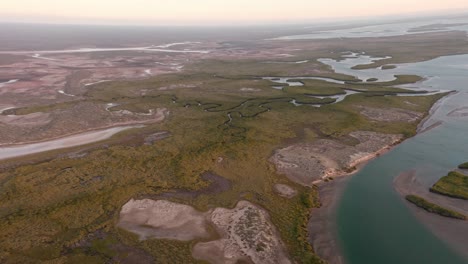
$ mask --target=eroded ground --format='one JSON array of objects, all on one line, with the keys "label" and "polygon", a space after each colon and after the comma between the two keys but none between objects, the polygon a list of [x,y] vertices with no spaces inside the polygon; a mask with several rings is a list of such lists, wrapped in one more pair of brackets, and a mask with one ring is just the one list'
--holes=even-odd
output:
[{"label": "eroded ground", "polygon": [[247,201],[240,201],[234,209],[218,208],[204,212],[199,212],[190,206],[162,200],[136,200],[132,199],[123,206],[120,213],[119,226],[140,236],[140,239],[156,238],[160,239],[164,238],[185,241],[209,237],[208,227],[215,228],[219,239],[196,243],[192,250],[193,256],[197,259],[205,260],[211,263],[237,263],[241,261],[253,263],[291,263],[288,259],[284,246],[275,228],[270,221],[268,213],[263,209]]},{"label": "eroded ground", "polygon": [[397,143],[402,139],[402,135],[386,134],[364,131],[357,131],[349,134],[351,141],[356,141],[354,145],[347,144],[337,141],[322,139],[316,141],[312,143],[302,144],[296,144],[276,151],[271,160],[275,165],[279,172],[285,174],[293,181],[303,185],[310,186],[323,180],[351,173],[356,170],[356,166],[374,157],[380,152],[392,146]]}]

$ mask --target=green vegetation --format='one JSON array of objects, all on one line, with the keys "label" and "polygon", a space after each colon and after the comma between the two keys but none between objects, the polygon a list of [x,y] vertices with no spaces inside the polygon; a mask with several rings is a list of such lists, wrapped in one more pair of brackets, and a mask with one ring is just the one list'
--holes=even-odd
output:
[{"label": "green vegetation", "polygon": [[[35,155],[31,158],[36,161],[6,168],[0,172],[0,245],[0,263],[33,263],[39,261],[58,263],[97,263],[119,261],[132,251],[155,259],[159,263],[198,263],[192,258],[190,249],[198,241],[184,242],[151,239],[143,241],[116,227],[121,206],[132,198],[152,197],[167,191],[198,190],[210,184],[199,177],[207,170],[232,181],[232,189],[221,193],[205,193],[189,199],[177,198],[171,200],[191,205],[203,211],[216,207],[233,207],[239,199],[246,199],[268,210],[272,221],[278,229],[292,259],[299,263],[322,263],[308,243],[307,224],[311,208],[319,206],[317,189],[304,187],[287,181],[286,177],[277,174],[274,167],[268,160],[274,150],[286,142],[311,141],[321,138],[333,139],[348,144],[355,143],[346,136],[352,131],[363,130],[412,136],[416,131],[416,123],[370,121],[361,115],[359,107],[397,108],[426,113],[442,95],[411,97],[382,96],[406,91],[386,84],[331,84],[323,81],[305,80],[303,87],[287,87],[283,90],[271,89],[273,83],[253,77],[270,75],[279,76],[302,71],[312,66],[299,64],[278,65],[252,61],[208,61],[191,65],[185,73],[161,75],[147,80],[107,82],[95,85],[84,96],[83,101],[101,104],[112,102],[120,105],[110,110],[127,110],[144,113],[154,108],[165,107],[170,111],[169,117],[162,123],[150,125],[143,129],[128,131],[113,139],[95,144],[85,150],[82,157],[69,158],[60,151]],[[348,96],[344,101],[333,105],[334,99],[318,99],[309,96],[343,94],[345,89],[365,88],[362,93]],[[276,195],[273,186],[278,183],[286,183],[298,190],[298,195],[290,200]],[[73,102],[13,110],[20,114],[73,107]],[[159,131],[168,131],[172,136],[151,145],[143,145],[144,137]],[[354,81],[353,77],[333,73],[325,69],[318,76]],[[319,108],[307,105],[293,106],[292,100],[308,104],[325,104]],[[253,88],[256,92],[246,92],[240,88]],[[130,134],[132,139],[123,140],[124,136]],[[217,162],[218,157],[223,157],[223,162]]]},{"label": "green vegetation", "polygon": [[432,213],[438,214],[442,216],[458,219],[462,220],[466,220],[466,216],[462,214],[455,211],[444,208],[436,204],[430,202],[421,197],[414,195],[407,195],[406,198],[408,201],[425,210]]},{"label": "green vegetation", "polygon": [[468,169],[468,162],[461,164],[457,167],[460,169]]},{"label": "green vegetation", "polygon": [[468,176],[456,171],[451,171],[448,175],[443,177],[430,188],[430,191],[436,193],[456,198],[468,200]]}]

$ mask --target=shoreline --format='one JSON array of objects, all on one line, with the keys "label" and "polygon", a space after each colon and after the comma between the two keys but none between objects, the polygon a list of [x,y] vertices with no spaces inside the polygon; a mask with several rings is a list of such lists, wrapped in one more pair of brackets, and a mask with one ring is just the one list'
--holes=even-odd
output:
[{"label": "shoreline", "polygon": [[315,253],[329,264],[344,264],[346,263],[342,252],[339,239],[338,240],[336,217],[338,205],[349,180],[371,161],[389,152],[395,147],[404,142],[407,139],[402,139],[394,143],[383,147],[379,150],[353,162],[350,167],[357,167],[351,172],[339,172],[324,176],[324,178],[333,177],[332,181],[325,182],[323,179],[315,181],[313,184],[319,188],[319,197],[321,205],[319,208],[312,208],[307,227],[308,233],[308,239],[313,248]]},{"label": "shoreline", "polygon": [[468,205],[465,201],[448,197],[430,192],[428,187],[419,182],[417,178],[417,171],[415,170],[408,171],[403,172],[394,179],[393,183],[393,187],[402,200],[405,205],[417,219],[422,224],[432,233],[441,240],[448,246],[463,257],[468,260],[468,237],[465,235],[468,231],[468,224],[466,220],[462,220],[444,217],[437,214],[431,213],[410,203],[405,200],[405,196],[411,194],[417,195],[431,202],[433,202],[445,208],[455,210],[468,216]]},{"label": "shoreline", "polygon": [[327,173],[319,180],[312,182],[313,185],[317,185],[327,183],[327,182],[323,181],[328,178],[333,178],[333,180],[339,179],[348,176],[352,176],[357,173],[365,166],[371,161],[387,153],[397,146],[407,140],[402,138],[398,140],[391,144],[385,146],[378,150],[356,160],[351,163],[348,168],[354,168],[351,172],[341,171],[343,170]]},{"label": "shoreline", "polygon": [[[309,242],[312,246],[316,254],[330,264],[346,264],[340,245],[340,242],[337,233],[337,225],[336,216],[339,203],[349,180],[371,161],[391,151],[397,146],[408,140],[443,124],[439,123],[434,124],[421,130],[420,128],[424,126],[434,115],[446,99],[458,92],[452,92],[436,101],[429,110],[424,118],[418,124],[415,135],[400,140],[356,161],[352,164],[357,168],[350,173],[337,173],[325,176],[324,178],[313,182],[319,189],[319,195],[321,207],[312,209],[310,215],[307,229]],[[336,177],[333,181],[325,182],[322,180],[327,177]],[[465,253],[468,258],[468,251]]]}]

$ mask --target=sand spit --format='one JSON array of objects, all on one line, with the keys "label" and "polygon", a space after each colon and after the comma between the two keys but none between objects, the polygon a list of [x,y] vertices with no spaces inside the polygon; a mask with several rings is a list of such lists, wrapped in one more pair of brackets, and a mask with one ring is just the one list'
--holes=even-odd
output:
[{"label": "sand spit", "polygon": [[449,99],[452,96],[456,95],[459,92],[451,92],[444,97],[440,99],[434,104],[433,105],[429,111],[428,115],[418,124],[417,128],[417,132],[418,134],[426,132],[440,125],[445,121],[441,120],[433,120],[434,113],[443,105],[445,101]]},{"label": "sand spit", "polygon": [[172,239],[187,241],[195,239],[208,237],[209,235],[206,225],[206,219],[210,212],[204,213],[199,212],[190,206],[171,202],[163,200],[154,201],[149,199],[137,200],[132,199],[124,205],[120,213],[120,218],[118,226],[139,235],[142,240],[147,238]]},{"label": "sand spit", "polygon": [[[410,209],[414,215],[418,218],[420,222],[427,226],[436,236],[450,245],[461,254],[465,256],[468,260],[468,236],[465,235],[468,233],[468,221],[465,221],[444,217],[437,214],[430,213],[406,201],[404,202]],[[403,200],[406,195],[411,194],[417,195],[429,201],[446,208],[454,210],[463,214],[468,215],[468,202],[433,193],[429,192],[429,187],[424,185],[417,180],[416,173],[414,170],[400,174],[394,181],[394,189],[401,195]]]},{"label": "sand spit", "polygon": [[122,207],[118,226],[139,235],[141,239],[153,238],[166,239],[173,239],[185,241],[209,237],[208,228],[213,227],[217,231],[219,239],[195,244],[192,254],[195,258],[213,263],[237,263],[241,260],[245,263],[277,263],[286,264],[291,263],[288,258],[283,244],[276,229],[270,221],[267,211],[247,201],[239,201],[234,209],[218,208],[204,212],[199,212],[190,206],[171,202],[164,200],[152,200],[148,199],[138,200],[132,199]]},{"label": "sand spit", "polygon": [[414,122],[421,119],[424,114],[422,113],[404,109],[394,108],[380,108],[364,107],[360,106],[360,113],[367,118],[375,121],[392,122]]},{"label": "sand spit", "polygon": [[311,143],[301,143],[292,145],[282,149],[277,150],[271,158],[270,161],[274,163],[279,173],[285,174],[288,178],[297,183],[307,186],[311,186],[329,178],[349,174],[355,171],[355,166],[368,161],[395,144],[401,141],[403,135],[377,133],[368,131],[356,131],[349,134],[349,136],[355,138],[359,143],[354,146],[347,145],[337,141],[328,139],[320,139]]},{"label": "sand spit", "polygon": [[462,108],[458,108],[452,111],[447,114],[448,117],[464,117],[468,116],[468,107],[460,107]]},{"label": "sand spit", "polygon": [[297,191],[288,185],[282,184],[275,184],[274,186],[274,190],[281,196],[285,197],[286,198],[292,198],[297,195]]}]

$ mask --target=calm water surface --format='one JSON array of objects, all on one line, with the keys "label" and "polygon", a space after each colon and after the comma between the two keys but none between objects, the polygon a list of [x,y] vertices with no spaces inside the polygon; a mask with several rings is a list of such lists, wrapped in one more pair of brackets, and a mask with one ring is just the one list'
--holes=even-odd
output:
[{"label": "calm water surface", "polygon": [[[459,164],[468,160],[468,117],[447,117],[448,112],[468,105],[468,55],[443,57],[425,62],[401,65],[395,70],[367,70],[362,78],[367,78],[370,72],[374,72],[376,77],[386,79],[388,75],[401,73],[416,74],[429,78],[417,86],[424,89],[439,89],[460,91],[444,100],[433,116],[428,121],[428,125],[443,120],[442,125],[406,141],[387,154],[373,161],[351,179],[339,203],[337,216],[338,234],[344,256],[349,264],[384,264],[445,263],[449,264],[468,263],[468,259],[464,259],[417,220],[393,187],[393,179],[404,171],[416,169],[418,180],[428,187]],[[350,73],[349,69],[335,67],[336,71]],[[360,71],[352,71],[356,77],[360,77]]]}]

